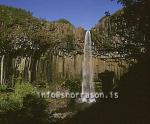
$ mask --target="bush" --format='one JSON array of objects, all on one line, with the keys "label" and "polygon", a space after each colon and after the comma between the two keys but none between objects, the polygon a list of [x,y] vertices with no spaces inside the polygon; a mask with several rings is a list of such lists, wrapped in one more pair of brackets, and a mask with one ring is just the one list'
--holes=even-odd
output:
[{"label": "bush", "polygon": [[0,92],[5,92],[7,89],[7,85],[0,85]]},{"label": "bush", "polygon": [[[80,82],[79,81],[67,80],[62,84],[63,87],[68,89],[70,93],[71,92],[75,92],[73,93],[77,92],[80,92],[81,88],[80,90],[81,85],[80,87]],[[73,107],[75,104],[76,98],[73,99],[73,98],[69,100],[68,106]]]},{"label": "bush", "polygon": [[80,82],[79,81],[67,80],[61,85],[66,88],[71,92],[79,92],[80,90]]},{"label": "bush", "polygon": [[0,111],[4,112],[17,110],[18,109],[20,108],[20,103],[12,100],[13,99],[11,99],[4,97],[5,98],[1,97],[0,100]]},{"label": "bush", "polygon": [[28,94],[36,95],[37,90],[34,86],[33,88],[33,85],[28,83],[23,83],[24,82],[20,83],[16,83],[14,88],[14,92],[10,93],[0,94],[1,95],[0,100],[0,111],[7,111],[19,109],[22,107],[23,102],[23,98]]},{"label": "bush", "polygon": [[6,124],[4,123],[11,124],[48,124],[49,122],[49,115],[47,109],[48,111],[48,104],[44,99],[40,98],[36,95],[37,89],[31,84],[21,82],[23,83],[16,83],[14,89],[15,89],[14,92],[5,94],[0,94],[1,95],[0,100],[0,123]]},{"label": "bush", "polygon": [[16,83],[14,89],[15,87],[15,92],[10,95],[10,99],[14,99],[12,100],[20,102],[22,103],[23,97],[24,97],[28,94],[36,95],[37,90],[32,84],[28,83]]},{"label": "bush", "polygon": [[23,107],[18,111],[9,111],[8,114],[8,123],[13,124],[48,124],[49,122],[49,115],[47,109],[48,111],[48,104],[45,100],[34,95],[29,95],[31,94],[25,96],[27,97],[24,97],[23,102]]},{"label": "bush", "polygon": [[12,92],[14,90],[10,87],[8,87],[8,85],[0,85],[0,92]]}]

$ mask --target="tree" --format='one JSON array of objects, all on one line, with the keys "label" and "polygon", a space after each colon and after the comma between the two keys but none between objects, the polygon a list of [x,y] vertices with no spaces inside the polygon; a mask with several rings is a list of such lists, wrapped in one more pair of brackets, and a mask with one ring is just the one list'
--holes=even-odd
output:
[{"label": "tree", "polygon": [[128,27],[135,26],[137,27],[136,33],[134,33],[135,43],[138,38],[139,40],[138,36],[141,36],[140,41],[137,41],[141,43],[142,43],[146,50],[146,53],[149,54],[150,54],[150,15],[149,13],[150,9],[149,5],[150,7],[150,1],[148,0],[118,0],[116,1],[124,5],[124,17],[128,25]]}]

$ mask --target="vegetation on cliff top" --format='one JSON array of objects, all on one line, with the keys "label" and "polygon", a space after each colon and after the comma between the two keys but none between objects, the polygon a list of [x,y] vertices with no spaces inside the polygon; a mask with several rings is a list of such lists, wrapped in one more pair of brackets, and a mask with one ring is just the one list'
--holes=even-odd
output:
[{"label": "vegetation on cliff top", "polygon": [[139,56],[143,55],[143,53],[148,55],[149,54],[150,40],[150,33],[149,35],[150,30],[150,26],[149,21],[150,23],[149,9],[149,5],[150,5],[149,1],[145,0],[133,1],[135,0],[118,0],[118,2],[120,2],[124,5],[123,9],[116,12],[112,15],[107,15],[101,19],[98,23],[92,30],[92,38],[96,45],[95,45],[97,49],[98,49],[100,53],[105,52],[115,52],[119,53],[123,55],[127,55],[130,57],[139,58]]},{"label": "vegetation on cliff top", "polygon": [[[32,53],[33,52],[38,52],[38,54],[42,54],[43,53],[48,49],[52,50],[53,49],[60,48],[57,46],[63,46],[63,48],[69,49],[73,50],[76,49],[74,44],[77,44],[76,31],[77,29],[68,21],[64,19],[62,19],[52,22],[50,22],[33,17],[31,13],[24,10],[11,7],[3,6],[1,4],[0,9],[0,53],[1,55],[6,54],[11,54],[15,55],[24,54],[28,55]],[[79,40],[84,41],[83,36],[81,36]]]}]

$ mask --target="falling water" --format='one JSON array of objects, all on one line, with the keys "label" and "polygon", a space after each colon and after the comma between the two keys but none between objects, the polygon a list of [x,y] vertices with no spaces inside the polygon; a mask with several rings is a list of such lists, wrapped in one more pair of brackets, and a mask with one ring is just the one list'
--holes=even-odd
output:
[{"label": "falling water", "polygon": [[91,41],[91,36],[90,31],[87,31],[85,36],[84,51],[84,58],[82,68],[83,68],[82,77],[82,93],[81,100],[82,102],[86,102],[90,103],[95,102],[95,98],[93,96],[95,92],[94,84],[93,79],[93,73],[92,60],[92,56]]},{"label": "falling water", "polygon": [[4,69],[4,58],[5,56],[3,54],[1,61],[1,70],[0,81],[1,85],[2,85],[4,81],[3,77]]}]

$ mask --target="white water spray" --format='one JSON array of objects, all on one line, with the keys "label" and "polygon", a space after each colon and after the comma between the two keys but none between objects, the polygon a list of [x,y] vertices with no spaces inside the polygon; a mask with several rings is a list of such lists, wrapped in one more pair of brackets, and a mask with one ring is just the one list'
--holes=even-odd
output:
[{"label": "white water spray", "polygon": [[3,76],[4,74],[4,56],[5,58],[4,54],[1,59],[1,71],[0,80],[1,86],[4,82]]},{"label": "white water spray", "polygon": [[85,36],[84,51],[84,58],[82,68],[83,68],[82,75],[82,92],[81,101],[83,102],[90,103],[95,102],[94,94],[95,92],[95,88],[93,80],[93,73],[92,58],[92,50],[91,45],[92,47],[91,36],[90,31],[87,31]]}]

